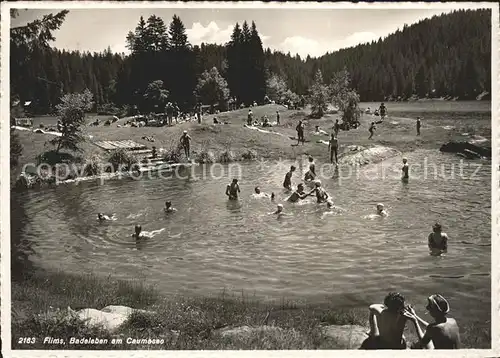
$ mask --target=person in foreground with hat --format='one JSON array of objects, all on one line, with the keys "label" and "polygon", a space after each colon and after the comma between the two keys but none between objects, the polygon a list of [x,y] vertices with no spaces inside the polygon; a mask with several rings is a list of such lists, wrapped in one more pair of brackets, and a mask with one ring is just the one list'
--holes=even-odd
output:
[{"label": "person in foreground with hat", "polygon": [[182,146],[185,152],[186,157],[189,162],[190,158],[190,144],[191,138],[188,134],[186,130],[185,131],[184,129],[183,134],[180,139],[181,146]]},{"label": "person in foreground with hat", "polygon": [[[408,319],[414,323],[419,340],[419,345],[428,349],[460,349],[460,339],[459,328],[455,319],[446,316],[450,310],[449,304],[445,298],[439,294],[434,294],[427,298],[427,304],[426,309],[433,318],[435,322],[429,324],[416,315],[414,309],[410,306],[406,307],[404,314]],[[425,335],[419,324],[421,324],[426,328]]]},{"label": "person in foreground with hat", "polygon": [[432,253],[437,254],[446,253],[448,248],[448,235],[442,231],[442,227],[440,223],[435,223],[432,228],[433,232],[429,234],[428,239],[428,246],[431,252]]}]

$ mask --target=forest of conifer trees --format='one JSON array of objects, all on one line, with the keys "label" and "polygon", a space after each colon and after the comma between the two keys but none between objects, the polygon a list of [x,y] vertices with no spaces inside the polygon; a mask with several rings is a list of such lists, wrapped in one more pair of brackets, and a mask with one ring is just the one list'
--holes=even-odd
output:
[{"label": "forest of conifer trees", "polygon": [[216,80],[217,86],[227,86],[230,91],[219,91],[246,104],[256,101],[262,103],[272,77],[279,78],[292,95],[308,95],[317,71],[321,70],[324,80],[328,83],[334,74],[345,68],[350,74],[352,87],[359,93],[361,101],[406,100],[412,98],[438,98],[475,99],[484,92],[491,92],[491,10],[461,10],[448,14],[434,17],[403,28],[381,40],[329,53],[317,58],[295,56],[263,48],[256,23],[235,24],[231,39],[226,45],[204,44],[194,46],[189,43],[184,23],[175,15],[169,24],[154,14],[147,19],[140,18],[135,29],[131,29],[126,38],[129,55],[111,53],[109,48],[101,53],[78,52],[33,46],[27,48],[11,39],[11,96],[13,100],[32,101],[32,113],[51,113],[63,93],[80,92],[87,88],[93,93],[97,107],[136,107],[143,111],[148,105],[145,92],[153,81],[157,89],[168,95],[168,101],[177,103],[181,109],[188,110],[205,99],[197,90],[202,73],[223,77]]}]

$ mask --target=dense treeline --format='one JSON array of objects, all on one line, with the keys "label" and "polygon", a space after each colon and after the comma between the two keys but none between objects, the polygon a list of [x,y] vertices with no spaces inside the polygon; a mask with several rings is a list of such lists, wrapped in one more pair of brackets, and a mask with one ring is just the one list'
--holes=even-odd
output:
[{"label": "dense treeline", "polygon": [[157,90],[168,95],[167,100],[186,110],[203,101],[198,90],[200,78],[209,73],[222,76],[216,83],[227,82],[228,91],[220,88],[220,92],[247,104],[257,101],[261,102],[269,91],[266,87],[273,76],[282,80],[291,94],[308,95],[318,69],[328,83],[334,74],[344,69],[350,73],[352,87],[356,89],[363,101],[371,101],[431,97],[453,97],[461,99],[473,99],[483,92],[491,92],[491,10],[460,10],[446,15],[436,16],[400,30],[382,40],[337,51],[318,58],[302,58],[263,48],[255,23],[236,24],[230,40],[225,46],[209,44],[194,46],[189,43],[184,25],[176,15],[168,25],[160,18],[154,15],[146,19],[140,18],[135,29],[128,34],[126,40],[131,53],[127,56],[112,53],[109,49],[101,53],[73,52],[36,46],[24,47],[11,40],[11,93],[16,99],[33,102],[33,111],[48,113],[54,108],[63,93],[80,92],[87,87],[92,92],[97,106],[112,103],[118,106],[136,106],[140,110],[150,105],[145,92],[153,81]]}]

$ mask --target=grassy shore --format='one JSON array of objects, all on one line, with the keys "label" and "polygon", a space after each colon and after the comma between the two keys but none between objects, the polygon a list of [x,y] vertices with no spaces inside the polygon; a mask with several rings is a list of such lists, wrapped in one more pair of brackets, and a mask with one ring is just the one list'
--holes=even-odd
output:
[{"label": "grassy shore", "polygon": [[[297,142],[289,137],[296,137],[295,127],[298,121],[306,118],[310,110],[289,110],[277,105],[268,105],[252,108],[256,119],[266,115],[273,121],[276,116],[276,111],[280,110],[281,124],[270,129],[283,135],[282,136],[255,131],[242,127],[246,120],[248,108],[216,115],[219,120],[231,122],[227,125],[212,125],[214,115],[205,116],[203,124],[188,122],[170,127],[143,127],[139,128],[129,127],[116,127],[116,122],[109,127],[86,127],[85,131],[92,136],[92,140],[121,140],[130,139],[150,147],[170,149],[177,147],[182,131],[187,130],[192,138],[192,152],[197,153],[211,151],[217,154],[229,151],[233,152],[236,158],[241,158],[242,154],[251,150],[257,158],[276,159],[294,159],[303,154],[313,155],[319,162],[327,162],[329,153],[326,146],[315,142],[319,139],[327,140],[329,138],[311,135],[316,125],[329,132],[334,122],[339,116],[335,114],[327,114],[323,118],[305,121],[306,128],[305,137],[308,141],[303,145],[296,146]],[[340,132],[339,137],[340,151],[346,145],[359,145],[363,146],[384,145],[397,149],[404,153],[419,148],[438,149],[440,145],[450,140],[459,138],[460,129],[453,131],[444,129],[439,126],[427,127],[424,121],[421,137],[416,137],[415,120],[390,116],[385,123],[379,125],[373,140],[368,140],[368,124],[377,117],[363,115],[361,119],[362,126],[358,129]],[[24,150],[19,160],[21,164],[36,163],[35,159],[39,154],[54,148],[46,142],[53,136],[25,131],[18,131]],[[81,144],[82,152],[77,154],[83,157],[90,157],[95,154],[100,155],[105,153],[99,148],[88,141]],[[141,138],[149,135],[155,138],[154,144]],[[391,124],[394,120],[398,124]],[[16,173],[21,169],[20,165]]]},{"label": "grassy shore", "polygon": [[[283,299],[276,302],[262,302],[243,293],[238,296],[222,292],[216,297],[164,297],[153,287],[138,281],[122,281],[90,274],[76,275],[59,272],[39,271],[24,280],[12,283],[12,304],[13,310],[12,345],[14,349],[61,349],[59,345],[42,345],[44,337],[64,338],[68,343],[70,337],[107,339],[132,337],[138,339],[142,338],[165,339],[162,345],[85,345],[65,346],[64,349],[336,349],[340,346],[335,341],[324,336],[321,327],[325,325],[360,325],[368,328],[368,308],[361,309],[339,309],[328,303],[312,305]],[[148,310],[154,313],[134,313],[117,332],[112,334],[101,327],[89,327],[79,319],[67,319],[67,306],[73,309],[90,308],[101,309],[109,305],[121,305]],[[464,348],[490,348],[490,331],[487,327],[461,326]],[[267,325],[278,329],[236,337],[223,337],[219,330],[226,327],[257,326]],[[36,337],[36,345],[18,344],[19,337]],[[405,334],[409,342],[417,342],[415,333],[412,327],[406,329]]]}]

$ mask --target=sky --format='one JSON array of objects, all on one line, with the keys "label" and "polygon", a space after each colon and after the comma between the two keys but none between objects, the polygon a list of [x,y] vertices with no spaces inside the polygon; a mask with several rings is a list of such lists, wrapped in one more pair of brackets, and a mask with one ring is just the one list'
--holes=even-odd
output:
[{"label": "sky", "polygon": [[[56,39],[51,45],[60,49],[100,52],[109,46],[113,52],[128,53],[125,44],[126,33],[135,29],[141,15],[146,19],[153,14],[162,18],[168,26],[174,14],[178,15],[185,25],[189,42],[194,45],[205,43],[225,44],[229,39],[235,23],[255,21],[265,48],[270,48],[294,55],[317,57],[329,52],[382,38],[402,28],[406,24],[410,25],[426,18],[453,11],[455,7],[437,9],[427,5],[420,9],[301,9],[253,8],[249,9],[221,8],[217,9],[207,8],[159,8],[71,9],[60,29],[54,32]],[[29,9],[20,11],[19,17],[12,19],[11,26],[20,26],[50,13],[55,13],[62,9]]]}]

